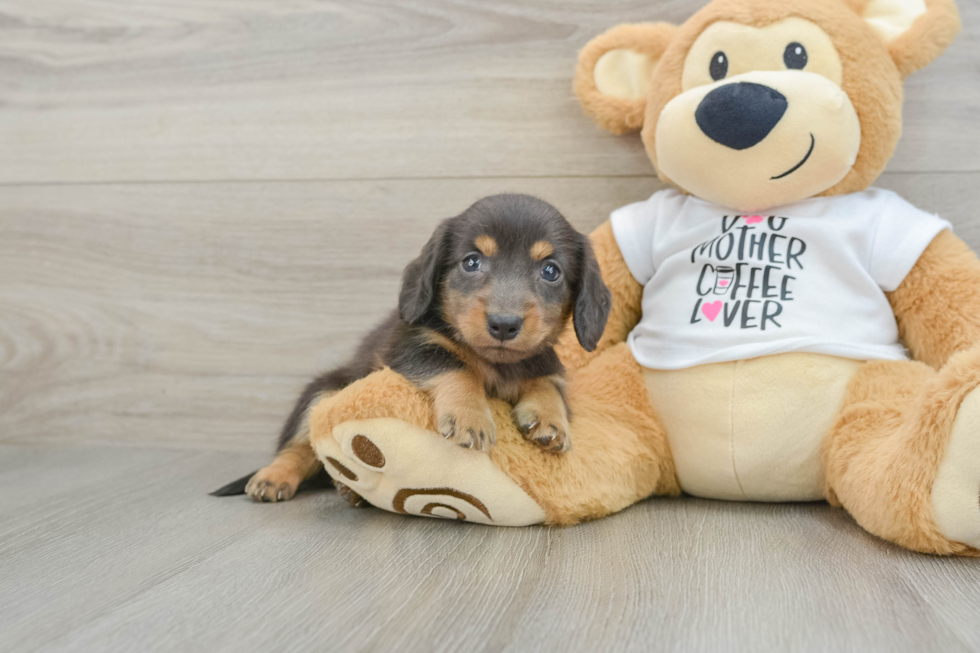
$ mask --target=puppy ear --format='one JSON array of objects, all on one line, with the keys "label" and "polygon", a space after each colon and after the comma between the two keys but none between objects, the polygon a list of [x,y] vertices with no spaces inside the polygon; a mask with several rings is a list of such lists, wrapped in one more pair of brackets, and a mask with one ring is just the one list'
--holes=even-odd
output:
[{"label": "puppy ear", "polygon": [[959,12],[954,0],[866,0],[860,10],[862,17],[886,44],[892,58],[904,77],[924,67],[940,56],[956,37],[961,27]]},{"label": "puppy ear", "polygon": [[450,242],[450,229],[453,219],[447,219],[440,224],[422,250],[419,257],[412,261],[404,270],[399,300],[399,312],[403,320],[410,323],[416,323],[436,304],[446,256]]},{"label": "puppy ear", "polygon": [[580,236],[581,241],[580,254],[579,280],[575,300],[573,322],[578,341],[585,350],[591,352],[595,349],[605,329],[611,306],[611,293],[603,281],[598,263],[588,237]]},{"label": "puppy ear", "polygon": [[653,72],[659,60],[672,40],[677,28],[667,23],[621,24],[591,40],[580,52],[574,83],[574,90],[580,101],[585,113],[601,127],[615,134],[620,134],[641,129]]}]

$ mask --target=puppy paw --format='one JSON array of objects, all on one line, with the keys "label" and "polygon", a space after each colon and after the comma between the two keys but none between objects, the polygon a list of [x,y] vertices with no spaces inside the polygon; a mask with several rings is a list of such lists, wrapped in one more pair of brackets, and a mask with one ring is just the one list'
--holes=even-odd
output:
[{"label": "puppy paw", "polygon": [[512,412],[512,417],[519,430],[525,439],[538,445],[547,451],[559,454],[568,453],[572,448],[569,425],[562,405],[548,406],[543,406],[533,401],[519,402]]},{"label": "puppy paw", "polygon": [[475,401],[470,405],[459,405],[443,411],[438,418],[438,426],[442,436],[464,448],[471,448],[481,451],[489,451],[495,444],[496,429],[491,410],[486,401]]},{"label": "puppy paw", "polygon": [[287,501],[293,497],[302,479],[295,473],[276,466],[270,465],[257,472],[249,481],[245,489],[246,494],[254,500],[262,502],[272,502]]}]

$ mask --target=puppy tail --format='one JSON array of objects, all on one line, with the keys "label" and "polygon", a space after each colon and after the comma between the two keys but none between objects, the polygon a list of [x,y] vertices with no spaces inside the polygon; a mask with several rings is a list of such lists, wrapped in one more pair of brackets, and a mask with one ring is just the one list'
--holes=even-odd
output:
[{"label": "puppy tail", "polygon": [[[245,489],[249,481],[259,470],[255,471],[227,484],[216,490],[210,493],[210,496],[216,496],[220,497],[240,495],[245,494]],[[329,488],[334,486],[332,480],[326,470],[320,469],[318,473],[312,477],[302,482],[296,492],[300,492],[312,489]]]},{"label": "puppy tail", "polygon": [[249,481],[259,470],[257,470],[233,481],[210,493],[210,496],[216,496],[220,497],[240,495],[245,494],[245,489]]}]

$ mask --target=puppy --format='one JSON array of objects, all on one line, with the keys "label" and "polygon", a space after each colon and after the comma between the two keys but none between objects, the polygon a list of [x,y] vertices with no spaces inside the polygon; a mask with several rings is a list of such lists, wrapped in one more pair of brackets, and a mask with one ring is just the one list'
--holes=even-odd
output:
[{"label": "puppy", "polygon": [[[571,449],[562,367],[553,347],[571,316],[580,345],[592,352],[603,332],[612,302],[587,237],[577,232],[552,205],[527,195],[497,195],[480,200],[458,216],[441,222],[420,254],[404,271],[398,310],[366,336],[350,363],[317,378],[304,390],[280,434],[278,454],[272,464],[215,492],[218,496],[245,492],[256,500],[274,502],[291,498],[300,483],[322,470],[309,443],[309,410],[321,399],[387,365],[431,394],[441,435],[463,447],[488,451],[495,443],[495,426],[487,398],[500,398],[513,405],[512,417],[524,437],[551,452],[564,453]],[[340,487],[341,493],[355,505],[361,500],[349,489]]]}]

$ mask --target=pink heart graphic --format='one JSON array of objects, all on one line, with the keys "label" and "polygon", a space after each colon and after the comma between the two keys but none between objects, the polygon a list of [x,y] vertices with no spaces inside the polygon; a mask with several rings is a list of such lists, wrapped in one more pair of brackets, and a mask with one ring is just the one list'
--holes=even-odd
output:
[{"label": "pink heart graphic", "polygon": [[744,218],[747,225],[751,225],[756,224],[763,221],[765,219],[761,216],[756,215],[752,216],[748,216]]},{"label": "pink heart graphic", "polygon": [[702,312],[709,321],[713,322],[719,314],[722,308],[722,301],[717,301],[712,303],[704,303],[701,308]]}]

